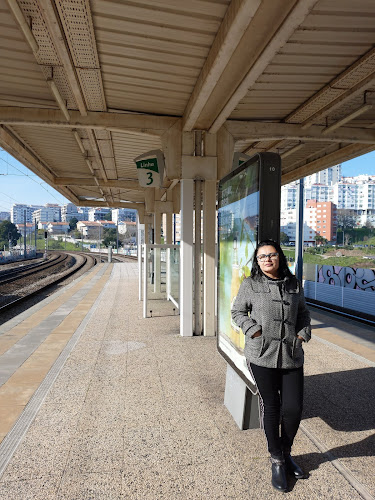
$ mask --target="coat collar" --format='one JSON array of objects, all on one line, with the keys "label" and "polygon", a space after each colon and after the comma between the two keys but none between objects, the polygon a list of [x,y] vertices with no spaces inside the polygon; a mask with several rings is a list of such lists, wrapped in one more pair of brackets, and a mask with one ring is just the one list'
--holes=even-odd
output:
[{"label": "coat collar", "polygon": [[273,281],[269,280],[264,276],[260,276],[260,279],[250,279],[250,283],[253,291],[256,293],[271,293],[271,286],[277,286],[281,281],[283,290],[289,293],[299,293],[299,284],[297,280],[294,276],[291,278],[285,278],[279,281]]}]

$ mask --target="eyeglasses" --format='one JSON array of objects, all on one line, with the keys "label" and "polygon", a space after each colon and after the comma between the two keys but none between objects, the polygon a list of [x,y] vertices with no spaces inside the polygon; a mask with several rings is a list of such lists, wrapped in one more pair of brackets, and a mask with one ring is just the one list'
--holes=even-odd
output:
[{"label": "eyeglasses", "polygon": [[271,260],[275,260],[277,259],[279,254],[277,253],[270,253],[268,254],[261,254],[257,256],[257,260],[261,262],[268,260],[269,257]]}]

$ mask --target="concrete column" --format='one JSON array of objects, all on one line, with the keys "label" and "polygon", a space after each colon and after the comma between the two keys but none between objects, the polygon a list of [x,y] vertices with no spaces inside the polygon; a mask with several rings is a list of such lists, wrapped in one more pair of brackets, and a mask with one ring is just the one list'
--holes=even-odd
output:
[{"label": "concrete column", "polygon": [[193,211],[194,189],[194,181],[190,179],[181,180],[181,218],[180,271],[180,332],[181,336],[193,336],[193,276],[192,272],[193,266]]},{"label": "concrete column", "polygon": [[205,336],[214,336],[216,324],[215,317],[215,295],[216,285],[215,252],[216,228],[216,181],[210,180],[204,182],[203,201],[203,240],[204,264],[203,287],[203,332]]},{"label": "concrete column", "polygon": [[201,244],[201,181],[196,179],[195,184],[195,226],[194,224],[195,234],[194,259],[194,335],[201,335],[202,331],[201,310]]},{"label": "concrete column", "polygon": [[[160,248],[154,248],[154,293],[160,293],[161,289],[161,253]],[[161,224],[162,214],[159,212],[154,212],[154,244],[161,244]]]}]

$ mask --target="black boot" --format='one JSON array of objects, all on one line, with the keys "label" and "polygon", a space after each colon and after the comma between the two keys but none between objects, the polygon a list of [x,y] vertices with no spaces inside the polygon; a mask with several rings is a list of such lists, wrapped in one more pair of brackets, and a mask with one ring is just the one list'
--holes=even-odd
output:
[{"label": "black boot", "polygon": [[286,471],[296,479],[304,479],[307,477],[303,470],[295,463],[290,454],[286,454],[285,457],[285,465]]},{"label": "black boot", "polygon": [[277,490],[283,492],[287,492],[287,483],[285,467],[285,462],[283,458],[279,458],[271,456],[272,472],[272,486]]}]

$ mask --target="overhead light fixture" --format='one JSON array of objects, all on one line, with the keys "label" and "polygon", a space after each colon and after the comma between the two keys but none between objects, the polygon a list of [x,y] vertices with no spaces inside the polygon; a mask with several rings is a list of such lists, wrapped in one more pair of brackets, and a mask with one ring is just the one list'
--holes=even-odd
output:
[{"label": "overhead light fixture", "polygon": [[92,197],[78,196],[78,199],[81,201],[106,201],[102,198]]},{"label": "overhead light fixture", "polygon": [[301,143],[293,147],[285,152],[279,155],[283,159],[293,154],[298,151],[304,147],[304,143]]},{"label": "overhead light fixture", "polygon": [[34,53],[36,53],[39,51],[39,47],[33,34],[17,2],[17,0],[8,0],[8,4],[21,29],[31,48]]},{"label": "overhead light fixture", "polygon": [[325,135],[333,131],[352,120],[357,117],[363,114],[372,108],[374,106],[371,104],[364,104],[359,108],[345,117],[340,120],[337,121],[331,125],[323,129],[321,133],[323,135]]},{"label": "overhead light fixture", "polygon": [[74,129],[73,132],[73,134],[80,149],[83,155],[86,155],[86,151],[84,147],[81,139],[77,131],[77,130]]},{"label": "overhead light fixture", "polygon": [[70,116],[68,110],[62,97],[53,79],[51,78],[47,78],[47,83],[49,86],[57,102],[67,121],[71,120],[70,119]]}]

